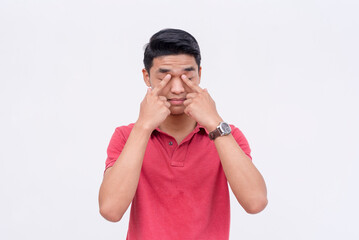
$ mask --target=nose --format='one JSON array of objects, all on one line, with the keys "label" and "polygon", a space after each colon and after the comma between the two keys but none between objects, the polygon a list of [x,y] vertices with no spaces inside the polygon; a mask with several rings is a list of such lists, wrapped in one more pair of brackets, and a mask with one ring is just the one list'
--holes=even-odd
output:
[{"label": "nose", "polygon": [[170,80],[171,88],[171,92],[174,94],[178,94],[176,95],[183,93],[185,91],[184,84],[185,84],[181,78],[179,77],[172,77],[172,79]]}]

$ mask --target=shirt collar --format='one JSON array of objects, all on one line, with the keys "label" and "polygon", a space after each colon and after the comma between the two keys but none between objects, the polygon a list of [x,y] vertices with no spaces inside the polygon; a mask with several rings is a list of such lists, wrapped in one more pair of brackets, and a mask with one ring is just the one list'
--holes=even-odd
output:
[{"label": "shirt collar", "polygon": [[197,124],[194,130],[195,132],[199,132],[202,128],[206,133],[208,136],[209,133],[204,126],[203,126],[198,123]]},{"label": "shirt collar", "polygon": [[[202,128],[206,133],[208,135],[209,133],[206,129],[206,128],[201,125],[197,122],[196,126],[192,132],[194,133],[198,133]],[[159,127],[158,127],[154,130],[158,131],[156,132],[165,133],[159,129]]]}]

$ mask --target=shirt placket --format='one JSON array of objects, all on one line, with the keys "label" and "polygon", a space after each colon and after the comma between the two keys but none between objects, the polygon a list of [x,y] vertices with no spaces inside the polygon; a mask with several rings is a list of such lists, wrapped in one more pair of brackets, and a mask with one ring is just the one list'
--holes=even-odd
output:
[{"label": "shirt placket", "polygon": [[185,163],[186,155],[187,151],[186,151],[188,144],[182,144],[178,146],[177,146],[173,154],[171,159],[170,164],[173,167],[184,167]]},{"label": "shirt placket", "polygon": [[196,131],[193,132],[182,141],[180,145],[178,145],[176,141],[173,137],[166,134],[163,135],[167,136],[165,138],[166,144],[169,149],[170,157],[170,166],[175,167],[184,167],[185,165],[185,161],[187,157],[187,155],[189,143],[194,136],[198,131],[194,130]]}]

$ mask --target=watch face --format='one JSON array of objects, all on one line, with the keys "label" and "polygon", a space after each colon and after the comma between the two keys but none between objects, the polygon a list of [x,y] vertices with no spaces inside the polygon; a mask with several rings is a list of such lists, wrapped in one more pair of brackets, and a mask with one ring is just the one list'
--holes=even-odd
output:
[{"label": "watch face", "polygon": [[229,134],[231,132],[231,128],[230,128],[229,124],[228,124],[224,122],[223,121],[220,125],[221,130],[223,133],[224,134]]}]

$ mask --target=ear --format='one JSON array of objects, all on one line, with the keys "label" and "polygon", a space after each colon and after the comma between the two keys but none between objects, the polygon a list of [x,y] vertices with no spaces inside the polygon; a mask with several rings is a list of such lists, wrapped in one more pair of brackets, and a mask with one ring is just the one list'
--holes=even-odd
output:
[{"label": "ear", "polygon": [[202,67],[199,67],[198,73],[199,75],[199,84],[201,80],[201,73]]},{"label": "ear", "polygon": [[150,78],[149,74],[145,68],[142,69],[143,77],[144,81],[147,86],[150,87],[151,87]]}]

